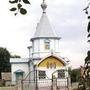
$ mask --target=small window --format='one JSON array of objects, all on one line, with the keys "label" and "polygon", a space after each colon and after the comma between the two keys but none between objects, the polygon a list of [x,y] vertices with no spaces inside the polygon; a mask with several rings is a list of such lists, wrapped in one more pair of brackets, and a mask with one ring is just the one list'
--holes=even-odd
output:
[{"label": "small window", "polygon": [[38,75],[39,73],[39,79],[45,79],[46,77],[46,72],[44,71],[39,71]]},{"label": "small window", "polygon": [[16,81],[24,79],[23,78],[23,73],[16,73]]},{"label": "small window", "polygon": [[45,48],[46,50],[50,49],[50,41],[51,40],[47,39],[43,42],[45,43]]},{"label": "small window", "polygon": [[65,70],[58,70],[58,78],[65,78]]}]

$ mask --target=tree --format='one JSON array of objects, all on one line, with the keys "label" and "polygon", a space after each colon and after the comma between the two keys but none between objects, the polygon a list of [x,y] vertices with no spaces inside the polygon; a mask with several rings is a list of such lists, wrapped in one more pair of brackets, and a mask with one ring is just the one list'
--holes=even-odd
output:
[{"label": "tree", "polygon": [[22,58],[18,55],[10,55],[10,58]]},{"label": "tree", "polygon": [[[88,86],[89,90],[90,90],[90,49],[87,53],[87,57],[85,59],[85,74],[84,72],[85,76],[84,79],[85,79],[87,87],[86,85],[86,89]],[[88,4],[86,8],[84,10],[86,14],[88,19],[88,23],[87,28],[88,36],[87,34],[89,45],[90,43],[90,17],[89,13],[90,5],[90,0],[88,0]]]},{"label": "tree", "polygon": [[75,69],[71,70],[70,74],[71,80],[71,82],[78,82],[80,77],[80,72],[79,68],[77,69]]},{"label": "tree", "polygon": [[10,72],[11,70],[10,61],[9,63],[10,58],[10,54],[8,50],[6,48],[0,47],[0,79],[1,77],[1,72]]},{"label": "tree", "polygon": [[[85,61],[84,72],[83,75],[80,77],[79,88],[77,89],[82,90],[90,90],[90,49],[87,53],[87,58],[86,56]],[[89,45],[90,43],[90,19],[89,10],[90,4],[90,0],[88,0],[88,4],[84,9],[85,12],[87,16],[88,22],[87,28],[88,36],[87,34],[88,40]]]},{"label": "tree", "polygon": [[[90,0],[88,0],[88,5],[82,10],[84,10],[86,15],[87,15],[88,22],[87,29],[88,35],[87,36],[89,39],[90,35],[90,17],[89,13],[90,5]],[[90,39],[88,41],[90,44]]]},{"label": "tree", "polygon": [[[10,4],[14,4],[15,6],[11,8],[10,11],[13,11],[14,12],[14,15],[17,15],[19,11],[22,15],[25,15],[27,13],[27,10],[22,5],[23,2],[24,4],[30,4],[30,2],[28,0],[14,0],[13,2],[12,0],[9,0],[9,2]],[[16,5],[17,4],[17,5]],[[16,6],[16,7],[15,7]]]}]

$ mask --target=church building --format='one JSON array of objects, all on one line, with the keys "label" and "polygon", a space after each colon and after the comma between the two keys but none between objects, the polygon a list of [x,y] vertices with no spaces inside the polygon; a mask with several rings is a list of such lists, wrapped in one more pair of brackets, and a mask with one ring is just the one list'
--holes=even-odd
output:
[{"label": "church building", "polygon": [[[48,19],[46,11],[47,5],[45,2],[45,0],[43,0],[43,3],[41,4],[42,12],[43,10],[42,15],[39,22],[38,22],[34,36],[30,39],[30,41],[32,44],[32,45],[28,47],[29,51],[29,58],[11,58],[10,61],[11,65],[12,81],[13,84],[17,84],[16,83],[19,79],[23,79],[27,77],[28,77],[28,80],[33,80],[37,79],[39,81],[44,81],[48,79],[52,79],[53,75],[58,81],[65,82],[63,83],[67,84],[67,79],[69,78],[68,69],[68,63],[64,58],[60,56],[60,38],[55,32],[52,28],[50,24],[49,19]],[[35,72],[37,71],[37,77],[35,73]]]}]

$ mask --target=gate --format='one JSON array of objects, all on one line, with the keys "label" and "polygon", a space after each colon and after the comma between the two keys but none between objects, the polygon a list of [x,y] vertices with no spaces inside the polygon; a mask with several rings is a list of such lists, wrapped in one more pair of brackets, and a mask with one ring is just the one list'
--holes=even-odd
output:
[{"label": "gate", "polygon": [[57,90],[57,79],[53,74],[52,76],[52,83],[51,90]]},{"label": "gate", "polygon": [[[37,76],[37,69],[35,72],[30,72],[28,76],[28,77],[27,76],[25,80],[24,78],[21,82],[21,90],[69,90],[68,87],[67,83],[68,79],[64,80],[63,78],[62,80],[55,78],[55,77],[52,73],[52,79],[46,78],[48,79],[39,79]],[[32,79],[31,81],[30,76],[31,73],[34,73],[35,75],[33,76],[35,76],[34,80]],[[27,78],[29,77],[29,79]],[[34,74],[32,74],[32,75],[33,75]],[[19,88],[19,90],[20,90],[20,89]]]},{"label": "gate", "polygon": [[54,74],[58,71],[56,71],[52,73],[52,85],[51,90],[69,90],[69,80],[70,79],[66,78],[57,79]]},{"label": "gate", "polygon": [[59,81],[58,79],[54,78],[52,79],[38,80],[36,81],[38,82],[34,81],[29,81],[23,80],[21,86],[22,89],[20,90],[69,90],[67,86],[67,85],[66,81]]},{"label": "gate", "polygon": [[43,80],[37,80],[37,82],[35,81],[29,81],[23,80],[21,86],[22,89],[20,90],[53,90],[51,88],[52,84],[52,80],[50,79],[47,79]]},{"label": "gate", "polygon": [[[21,81],[21,90],[52,90],[52,79],[46,78],[48,79],[40,79],[36,76],[39,76],[37,74],[37,70],[33,70],[35,71],[32,71],[28,74],[26,78]],[[35,77],[33,78],[34,79],[30,78],[30,74],[33,76]]]},{"label": "gate", "polygon": [[45,79],[47,80],[42,80],[38,82],[38,90],[51,90],[52,82],[52,80],[50,79]]}]

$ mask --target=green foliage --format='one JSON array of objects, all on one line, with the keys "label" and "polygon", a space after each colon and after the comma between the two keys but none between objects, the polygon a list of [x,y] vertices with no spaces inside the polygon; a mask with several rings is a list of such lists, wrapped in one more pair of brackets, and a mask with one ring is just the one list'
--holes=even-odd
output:
[{"label": "green foliage", "polygon": [[31,3],[27,0],[24,0],[22,1],[26,4],[30,4]]},{"label": "green foliage", "polygon": [[[89,21],[88,20],[87,30],[88,34],[87,36],[89,39],[90,35],[90,17],[89,12],[90,4],[89,2],[87,6],[84,10],[85,12]],[[87,41],[90,43],[90,40]],[[88,0],[88,1],[89,1],[90,0]]]},{"label": "green foliage", "polygon": [[[85,68],[83,77],[80,78],[79,84],[78,87],[79,85],[78,89],[80,90],[90,90],[90,51],[87,52],[87,57],[85,59]],[[81,89],[81,88],[82,88],[83,89]],[[89,89],[87,89],[87,88],[88,88]]]},{"label": "green foliage", "polygon": [[9,3],[13,4],[17,4],[17,7],[13,7],[9,10],[14,12],[14,15],[17,15],[19,11],[22,15],[25,15],[27,12],[28,11],[24,8],[23,7],[21,3],[23,2],[25,4],[29,4],[31,3],[27,0],[16,0],[12,1],[10,0]]},{"label": "green foliage", "polygon": [[[84,68],[85,66],[84,72],[82,77],[80,77],[79,85],[77,86],[79,86],[78,89],[79,90],[90,90],[90,51],[87,52],[87,57],[85,59],[85,64]],[[90,2],[89,2],[87,6],[84,10],[87,16],[87,18],[89,21],[88,20],[87,30],[88,34],[87,37],[89,38],[88,42],[90,43],[90,37],[89,39],[90,35],[90,15],[89,14]],[[90,0],[87,0],[89,1],[90,1]]]},{"label": "green foliage", "polygon": [[90,68],[89,67],[90,61],[90,51],[87,52],[87,58],[86,56],[85,61],[86,69]]},{"label": "green foliage", "polygon": [[22,58],[18,55],[13,55],[15,56],[10,55],[9,51],[5,48],[1,47],[0,48],[0,79],[1,77],[1,72],[10,72],[11,71],[11,67],[10,63],[9,59],[10,61],[10,58]]},{"label": "green foliage", "polygon": [[10,55],[9,51],[5,48],[0,47],[0,79],[1,77],[1,72],[10,72],[11,69],[9,61],[10,59]]},{"label": "green foliage", "polygon": [[9,10],[11,11],[15,11],[17,8],[14,7]]},{"label": "green foliage", "polygon": [[78,82],[80,77],[80,69],[75,69],[71,70],[70,77],[71,75],[71,82]]},{"label": "green foliage", "polygon": [[24,15],[25,14],[27,13],[26,9],[22,8],[20,9],[20,13]]},{"label": "green foliage", "polygon": [[80,80],[78,86],[78,90],[86,90],[86,85],[85,84],[86,82],[84,78],[80,78]]},{"label": "green foliage", "polygon": [[13,4],[18,2],[18,0],[13,0],[15,1],[10,1],[8,2]]},{"label": "green foliage", "polygon": [[90,20],[88,23],[87,32],[90,32]]},{"label": "green foliage", "polygon": [[22,58],[18,55],[10,55],[10,58]]}]

